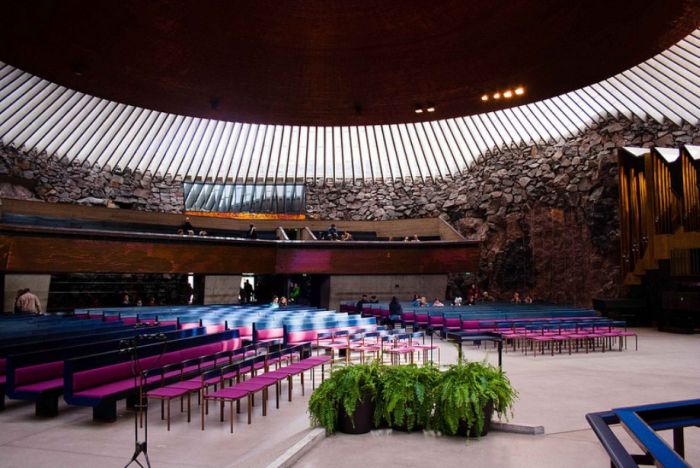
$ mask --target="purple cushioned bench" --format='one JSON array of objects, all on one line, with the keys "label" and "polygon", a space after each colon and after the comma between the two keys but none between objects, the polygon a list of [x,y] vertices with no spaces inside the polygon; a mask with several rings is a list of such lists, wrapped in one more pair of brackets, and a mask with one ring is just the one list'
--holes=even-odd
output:
[{"label": "purple cushioned bench", "polygon": [[[116,421],[116,402],[124,398],[134,398],[138,389],[134,381],[133,364],[127,355],[112,355],[105,359],[101,359],[97,356],[67,362],[65,373],[66,384],[64,398],[70,405],[93,406],[93,420]],[[141,347],[144,354],[151,354],[139,359],[136,368],[141,371],[161,367],[194,359],[240,348],[241,342],[237,331],[230,331],[178,340],[166,344],[167,348],[175,350],[163,352],[163,345],[155,344]],[[100,366],[100,361],[114,363]],[[146,384],[149,385],[156,383],[156,378]]]}]

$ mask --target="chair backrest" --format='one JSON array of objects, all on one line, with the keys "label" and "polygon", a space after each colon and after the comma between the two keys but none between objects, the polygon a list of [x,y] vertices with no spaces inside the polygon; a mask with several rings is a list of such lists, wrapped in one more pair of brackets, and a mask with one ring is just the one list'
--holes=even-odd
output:
[{"label": "chair backrest", "polygon": [[143,386],[151,377],[158,376],[160,377],[161,384],[164,378],[164,373],[163,368],[153,368],[142,371],[141,376],[141,381]]},{"label": "chair backrest", "polygon": [[206,382],[210,380],[215,377],[222,379],[223,374],[224,370],[232,366],[227,366],[223,368],[216,368],[205,372],[200,375],[201,380],[203,389],[206,394],[207,388]]},{"label": "chair backrest", "polygon": [[[161,375],[164,380],[167,374],[178,371],[180,372],[176,375],[178,379],[182,379],[184,368],[184,362],[177,362],[175,363],[169,364],[162,367],[162,373]],[[170,376],[167,378],[172,378],[175,376]]]},{"label": "chair backrest", "polygon": [[191,358],[193,359],[189,359],[182,362],[183,368],[183,370],[191,367],[196,366],[197,372],[199,372],[201,368],[202,359],[200,358]]}]

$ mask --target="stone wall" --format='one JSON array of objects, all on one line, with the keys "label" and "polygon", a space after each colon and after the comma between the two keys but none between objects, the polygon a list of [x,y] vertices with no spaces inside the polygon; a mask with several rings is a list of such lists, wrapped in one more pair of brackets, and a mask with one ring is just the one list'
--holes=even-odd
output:
[{"label": "stone wall", "polygon": [[[328,183],[309,183],[307,189],[307,216],[316,219],[373,220],[443,216],[448,218],[467,238],[483,240],[480,269],[475,273],[480,286],[503,299],[509,298],[514,291],[557,303],[590,306],[593,297],[614,297],[622,294],[619,267],[619,240],[616,148],[624,146],[655,146],[676,147],[680,144],[700,144],[700,129],[687,125],[678,127],[671,123],[621,119],[610,119],[577,136],[551,144],[496,150],[482,158],[460,176],[444,180],[378,182],[348,185]],[[473,277],[452,276],[447,297],[464,290]]]},{"label": "stone wall", "polygon": [[[467,238],[483,240],[480,269],[474,273],[481,287],[503,298],[508,298],[515,291],[553,302],[590,305],[592,297],[612,297],[620,294],[617,171],[615,149],[624,146],[658,146],[673,147],[683,144],[700,144],[700,130],[696,127],[619,118],[608,120],[577,136],[551,144],[496,150],[482,158],[461,175],[441,180],[379,182],[348,184],[308,181],[307,186],[307,215],[314,219],[376,220],[443,216],[452,222]],[[0,197],[31,198],[52,202],[104,205],[110,202],[123,207],[150,211],[181,212],[184,206],[182,180],[128,171],[113,173],[109,167],[93,168],[42,154],[0,146]],[[455,274],[448,284],[448,297],[463,289],[475,278]]]},{"label": "stone wall", "polygon": [[181,181],[170,176],[153,176],[149,173],[132,172],[128,170],[113,173],[109,167],[101,168],[78,164],[34,152],[27,152],[10,147],[0,145],[0,197],[43,200],[48,202],[77,203],[106,206],[109,202],[121,207],[147,211],[181,212],[184,206],[183,185]]}]

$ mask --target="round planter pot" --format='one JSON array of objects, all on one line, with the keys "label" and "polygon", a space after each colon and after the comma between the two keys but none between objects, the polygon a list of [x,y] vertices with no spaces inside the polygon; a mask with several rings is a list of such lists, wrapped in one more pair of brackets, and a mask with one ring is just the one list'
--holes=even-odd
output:
[{"label": "round planter pot", "polygon": [[338,422],[338,430],[343,433],[350,434],[362,434],[370,432],[372,428],[372,422],[374,411],[374,404],[369,396],[358,402],[352,415],[352,418],[347,414],[342,406],[339,411]]},{"label": "round planter pot", "polygon": [[[483,409],[484,417],[484,424],[481,433],[477,433],[476,423],[473,424],[469,431],[468,436],[473,438],[478,437],[482,437],[487,435],[490,429],[491,419],[493,415],[494,409],[493,402],[489,401]],[[462,436],[467,436],[467,425],[466,420],[461,420],[459,423],[456,434]]]},{"label": "round planter pot", "polygon": [[392,429],[396,431],[409,433],[414,432],[419,432],[423,431],[424,427],[419,425],[415,425],[409,430],[406,424],[403,424],[405,425],[399,427],[397,426],[391,426]]}]

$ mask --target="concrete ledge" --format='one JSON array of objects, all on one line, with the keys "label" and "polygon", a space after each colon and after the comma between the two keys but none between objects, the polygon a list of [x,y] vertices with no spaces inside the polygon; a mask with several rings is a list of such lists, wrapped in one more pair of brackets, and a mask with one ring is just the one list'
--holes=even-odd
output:
[{"label": "concrete ledge", "polygon": [[325,429],[321,428],[314,428],[298,442],[288,449],[279,457],[267,466],[267,468],[287,468],[293,466],[312,446],[325,437]]},{"label": "concrete ledge", "polygon": [[496,421],[491,421],[491,430],[495,431],[513,433],[531,435],[542,435],[545,433],[544,426],[539,426],[524,424],[519,424]]}]

